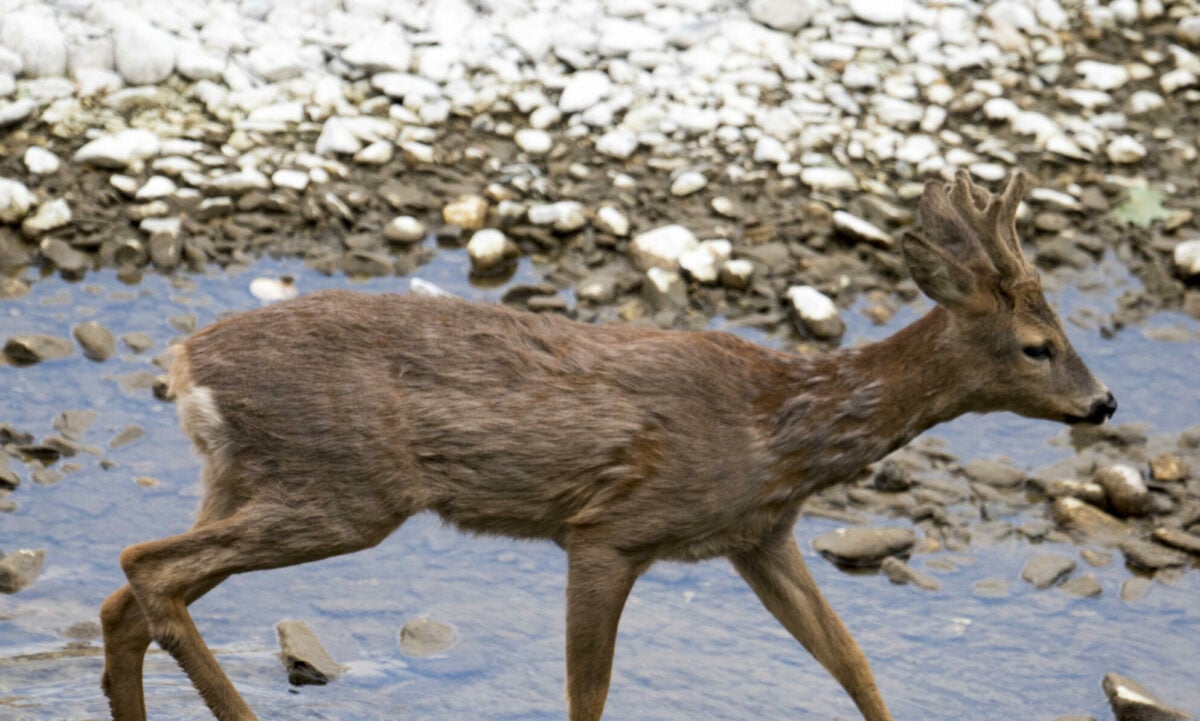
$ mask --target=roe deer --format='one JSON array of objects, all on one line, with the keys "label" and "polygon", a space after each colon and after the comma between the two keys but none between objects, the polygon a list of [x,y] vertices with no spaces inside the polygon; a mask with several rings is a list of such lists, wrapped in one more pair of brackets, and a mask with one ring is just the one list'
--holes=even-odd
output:
[{"label": "roe deer", "polygon": [[568,555],[566,646],[568,714],[571,721],[600,720],[607,693],[619,616],[636,578],[658,559],[693,561],[725,555],[784,627],[838,680],[868,721],[891,721],[864,654],[816,587],[792,533],[804,498],[847,478],[932,426],[968,412],[1005,411],[1068,422],[1102,423],[1116,411],[1115,399],[1075,354],[1020,247],[1014,219],[1026,179],[1018,172],[995,197],[959,173],[953,184],[928,183],[920,204],[924,233],[904,238],[903,255],[918,285],[938,305],[927,315],[883,342],[817,357],[795,357],[719,332],[683,332],[599,326],[452,299],[323,292],[239,315],[209,326],[177,347],[170,377],[181,421],[203,458],[204,495],[195,524],[184,534],[128,547],[119,558],[129,582],[102,604],[105,664],[102,683],[116,721],[145,720],[141,662],[152,639],[176,659],[218,720],[255,719],[205,644],[185,607],[233,574],[302,563],[377,545],[412,514],[428,510],[467,531],[554,540]]}]

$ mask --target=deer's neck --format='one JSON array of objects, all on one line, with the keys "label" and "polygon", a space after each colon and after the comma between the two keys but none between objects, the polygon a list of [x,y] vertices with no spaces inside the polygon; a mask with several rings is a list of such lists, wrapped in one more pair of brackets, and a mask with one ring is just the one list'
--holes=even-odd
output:
[{"label": "deer's neck", "polygon": [[798,359],[788,372],[786,394],[779,398],[771,418],[771,448],[779,459],[772,495],[801,498],[829,485],[852,480],[864,467],[900,447],[926,429],[966,412],[964,389],[971,369],[960,369],[951,361],[950,316],[939,307],[903,330],[881,342],[812,359]]}]

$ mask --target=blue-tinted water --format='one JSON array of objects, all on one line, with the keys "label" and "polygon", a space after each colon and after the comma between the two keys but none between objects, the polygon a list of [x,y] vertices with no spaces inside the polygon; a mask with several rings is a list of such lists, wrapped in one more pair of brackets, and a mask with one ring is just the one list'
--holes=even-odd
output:
[{"label": "blue-tinted water", "polygon": [[[230,579],[191,609],[198,625],[235,682],[264,719],[563,719],[563,555],[552,545],[460,536],[429,517],[417,517],[377,548],[344,558]],[[200,326],[231,310],[258,306],[246,287],[256,275],[294,274],[303,291],[348,284],[344,278],[312,274],[296,261],[263,260],[243,271],[188,277],[180,283],[153,274],[131,287],[104,271],[73,285],[52,277],[37,282],[28,297],[0,303],[0,337],[30,330],[68,336],[72,324],[93,316],[117,333],[145,331],[159,342],[155,350],[95,364],[79,356],[20,369],[0,365],[0,421],[45,437],[61,410],[92,408],[99,416],[83,438],[116,466],[105,471],[91,454],[63,460],[81,467],[53,485],[36,485],[23,465],[13,462],[24,483],[12,496],[19,509],[0,516],[0,549],[46,548],[46,566],[35,587],[0,599],[0,719],[43,721],[108,717],[98,685],[101,657],[29,658],[67,647],[66,627],[95,618],[99,603],[122,582],[116,559],[123,546],[185,530],[197,501],[196,462],[175,422],[173,407],[153,399],[149,390],[121,390],[121,377],[136,371],[157,371],[149,361],[177,334],[166,318],[192,314]],[[1018,578],[1027,559],[1049,550],[1077,557],[1079,549],[1008,540],[913,559],[913,564],[941,580],[937,594],[892,585],[880,575],[844,575],[811,551],[808,540],[838,524],[807,518],[796,530],[815,577],[869,655],[884,695],[898,720],[1049,719],[1072,712],[1110,717],[1098,681],[1109,670],[1133,676],[1178,706],[1200,711],[1200,574],[1190,572],[1172,584],[1155,583],[1144,599],[1122,603],[1117,590],[1130,573],[1117,562],[1094,571],[1105,592],[1098,598],[1080,599],[1058,590],[1036,591]],[[856,719],[858,714],[833,680],[787,636],[725,562],[656,566],[636,585],[623,619],[606,719],[668,720],[769,718]],[[1068,326],[1077,348],[1122,401],[1120,421],[1147,421],[1160,433],[1200,422],[1198,322],[1162,313],[1106,341],[1095,331]],[[1007,416],[967,417],[932,432],[965,458],[1010,456],[1033,468],[1072,452],[1050,442],[1060,427]],[[348,673],[330,686],[291,690],[276,656],[275,623],[290,618],[307,620]],[[147,661],[147,695],[151,718],[179,720],[211,718],[172,661],[157,651]],[[398,649],[398,630],[407,619],[423,614],[456,627],[460,642],[442,658],[409,658]],[[1072,287],[1053,293],[1065,316],[1083,307],[1108,312],[1127,275],[1111,262],[1094,272],[1106,287],[1086,293]],[[495,299],[503,290],[467,287],[463,252],[443,251],[417,275],[469,297]],[[887,327],[875,327],[851,311],[849,343],[882,337],[923,311],[919,305],[902,310]],[[144,439],[109,450],[108,441],[131,422],[145,429]],[[1153,328],[1180,324],[1191,336],[1185,343],[1154,340]],[[393,277],[352,284],[365,291],[404,290],[408,282]],[[1001,597],[981,597],[972,591],[976,581],[997,579],[1010,584]],[[513,282],[537,280],[535,269],[524,265]],[[134,480],[145,475],[159,483],[146,488]]]}]

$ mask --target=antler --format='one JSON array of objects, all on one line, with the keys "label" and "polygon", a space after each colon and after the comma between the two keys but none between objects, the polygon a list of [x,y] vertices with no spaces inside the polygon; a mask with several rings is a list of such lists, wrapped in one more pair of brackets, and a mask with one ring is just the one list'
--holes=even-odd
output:
[{"label": "antler", "polygon": [[959,170],[956,174],[954,183],[946,187],[954,211],[970,228],[991,262],[1004,278],[1015,279],[1034,275],[1034,271],[1024,256],[1016,230],[1016,214],[1027,183],[1027,175],[1018,169],[1010,178],[1004,191],[997,196],[974,184],[965,170]]}]

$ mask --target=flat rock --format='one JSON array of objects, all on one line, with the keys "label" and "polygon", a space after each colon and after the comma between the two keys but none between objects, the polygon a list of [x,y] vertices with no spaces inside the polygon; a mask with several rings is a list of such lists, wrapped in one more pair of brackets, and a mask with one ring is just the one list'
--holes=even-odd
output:
[{"label": "flat rock", "polygon": [[907,553],[917,541],[912,529],[902,528],[881,528],[853,527],[838,529],[817,537],[813,542],[814,549],[835,563],[851,566],[878,566],[886,557]]},{"label": "flat rock", "polygon": [[930,591],[940,590],[940,583],[935,579],[913,568],[902,560],[890,555],[881,562],[881,569],[892,583],[912,585],[923,590]]},{"label": "flat rock", "polygon": [[1085,536],[1101,539],[1113,539],[1128,536],[1130,529],[1125,523],[1097,508],[1075,498],[1065,497],[1056,499],[1052,504],[1051,509],[1055,521],[1066,530],[1079,533]]},{"label": "flat rock", "polygon": [[1046,554],[1030,559],[1025,566],[1021,573],[1021,578],[1038,589],[1044,589],[1054,585],[1074,570],[1076,566],[1075,561],[1062,555],[1052,554]]},{"label": "flat rock", "polygon": [[69,340],[53,336],[41,334],[26,334],[10,337],[6,342],[3,349],[4,356],[12,365],[25,366],[30,365],[43,361],[60,359],[70,356],[74,349],[74,344]]},{"label": "flat rock", "polygon": [[116,353],[116,342],[112,333],[95,320],[82,323],[73,328],[72,334],[81,347],[85,356],[94,361],[104,361]]},{"label": "flat rock", "polygon": [[281,650],[280,657],[287,672],[289,683],[296,686],[303,685],[323,685],[337,679],[342,674],[342,667],[334,661],[306,623],[302,621],[283,621],[278,624],[276,628]]},{"label": "flat rock", "polygon": [[1093,573],[1087,573],[1081,576],[1070,578],[1063,582],[1059,587],[1063,591],[1082,598],[1088,598],[1098,596],[1103,593],[1103,589]]},{"label": "flat rock", "polygon": [[1182,567],[1189,563],[1188,555],[1180,551],[1156,543],[1134,539],[1127,539],[1118,544],[1127,562],[1136,567],[1148,570]]},{"label": "flat rock", "polygon": [[970,479],[999,489],[1015,489],[1022,486],[1026,478],[1025,472],[1006,464],[994,461],[982,459],[976,459],[964,464],[963,471]]},{"label": "flat rock", "polygon": [[45,238],[39,244],[39,250],[43,258],[48,261],[65,276],[69,278],[82,277],[91,266],[91,261],[88,256],[60,238]]},{"label": "flat rock", "polygon": [[1154,539],[1161,543],[1195,555],[1200,556],[1200,535],[1169,527],[1158,527],[1153,532]]},{"label": "flat rock", "polygon": [[74,154],[74,160],[79,163],[89,163],[103,168],[122,169],[158,154],[161,145],[158,136],[148,130],[140,129],[129,129],[97,138],[85,144]]},{"label": "flat rock", "polygon": [[45,555],[45,550],[21,549],[6,556],[0,551],[0,593],[13,594],[33,584],[39,574],[43,564]]},{"label": "flat rock", "polygon": [[408,620],[402,628],[399,635],[400,648],[409,656],[422,657],[437,655],[446,652],[454,646],[457,640],[457,634],[451,626],[423,617]]},{"label": "flat rock", "polygon": [[98,413],[89,409],[83,410],[67,410],[60,414],[53,422],[53,428],[69,440],[79,441],[86,430],[96,419]]},{"label": "flat rock", "polygon": [[1117,721],[1184,721],[1193,718],[1191,714],[1179,709],[1171,707],[1135,680],[1115,673],[1108,673],[1103,678],[1102,685]]},{"label": "flat rock", "polygon": [[140,426],[129,424],[110,440],[108,446],[111,449],[116,449],[130,444],[144,437],[145,432]]}]

